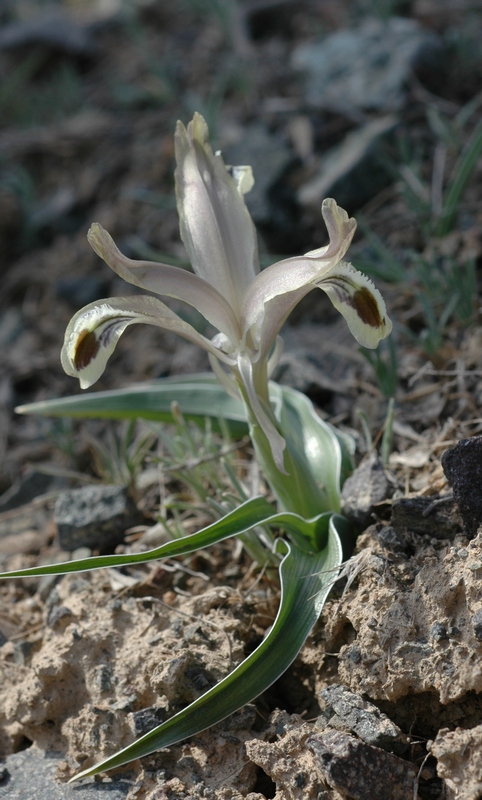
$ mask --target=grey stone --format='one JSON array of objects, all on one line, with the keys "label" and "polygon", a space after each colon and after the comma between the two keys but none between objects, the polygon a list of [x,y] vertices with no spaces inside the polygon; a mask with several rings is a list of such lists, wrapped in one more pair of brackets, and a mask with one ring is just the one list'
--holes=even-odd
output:
[{"label": "grey stone", "polygon": [[0,784],[0,800],[5,797],[9,800],[99,800],[104,797],[108,800],[124,800],[132,786],[132,782],[122,778],[116,778],[108,782],[90,782],[81,784],[67,785],[55,780],[55,771],[61,760],[58,755],[46,754],[34,747],[27,749],[7,757],[3,765],[7,773]]},{"label": "grey stone", "polygon": [[134,724],[136,736],[142,736],[161,724],[165,718],[165,709],[155,705],[132,713],[132,717]]},{"label": "grey stone", "polygon": [[482,642],[482,610],[478,610],[472,617],[471,622],[475,637]]},{"label": "grey stone", "polygon": [[24,331],[26,328],[25,322],[21,311],[19,308],[10,306],[0,311],[0,347],[7,347],[15,342]]},{"label": "grey stone", "polygon": [[453,498],[450,496],[445,498],[421,497],[403,497],[392,502],[391,525],[398,531],[408,530],[420,535],[429,535],[433,538],[440,539],[453,539],[461,530],[461,520],[456,512]]},{"label": "grey stone", "polygon": [[340,792],[343,796],[347,795],[353,800],[413,800],[413,791],[416,774],[413,765],[397,756],[367,744],[343,732],[333,730],[309,737],[306,741],[306,746],[314,755],[318,769],[330,786]]},{"label": "grey stone", "polygon": [[377,532],[377,539],[384,548],[394,553],[402,554],[407,550],[408,543],[401,531],[397,531],[391,526],[385,526]]},{"label": "grey stone", "polygon": [[397,110],[403,106],[406,96],[407,85],[413,72],[433,81],[439,72],[439,79],[443,79],[443,46],[437,34],[424,30],[416,20],[393,17],[388,20],[368,19],[357,29],[339,31],[326,37],[323,41],[312,44],[299,46],[293,53],[293,66],[306,73],[306,100],[313,106],[344,112],[353,115],[353,111],[358,109]]},{"label": "grey stone", "polygon": [[442,641],[448,639],[448,635],[446,627],[440,622],[436,622],[431,625],[430,631],[430,637],[436,641]]},{"label": "grey stone", "polygon": [[353,473],[344,483],[342,493],[342,513],[362,528],[366,528],[372,521],[372,516],[375,505],[387,499],[392,493],[392,486],[386,474],[382,463],[377,453],[373,452],[363,460]]},{"label": "grey stone", "polygon": [[321,696],[326,704],[325,714],[333,714],[329,720],[330,726],[346,732],[351,732],[355,734],[366,743],[401,755],[408,749],[408,740],[402,730],[374,705],[365,700],[359,695],[352,692],[340,685],[333,685],[321,691]]},{"label": "grey stone", "polygon": [[382,189],[391,183],[393,178],[386,164],[385,151],[390,145],[399,120],[391,115],[370,122],[348,134],[340,145],[327,151],[321,159],[317,174],[300,188],[297,194],[298,203],[319,212],[322,200],[327,197],[334,197],[339,205],[352,211],[360,207],[373,197]]},{"label": "grey stone", "polygon": [[54,512],[54,520],[57,526],[60,546],[65,550],[72,551],[80,547],[87,547],[103,551],[111,549],[123,541],[125,530],[139,523],[142,517],[130,497],[126,488],[119,486],[103,485],[99,486],[89,486],[79,489],[62,492],[57,499]]},{"label": "grey stone", "polygon": [[270,133],[262,124],[254,123],[245,127],[242,139],[228,148],[224,154],[226,162],[235,166],[242,165],[248,165],[252,167],[255,183],[250,192],[245,195],[246,204],[255,223],[262,224],[272,221],[273,211],[268,192],[281,177],[293,160],[293,155],[290,149],[280,137]]}]

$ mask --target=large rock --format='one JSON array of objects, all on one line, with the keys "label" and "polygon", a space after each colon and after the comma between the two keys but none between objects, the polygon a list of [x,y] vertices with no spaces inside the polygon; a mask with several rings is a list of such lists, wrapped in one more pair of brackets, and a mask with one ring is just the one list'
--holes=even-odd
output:
[{"label": "large rock", "polygon": [[86,547],[103,551],[109,550],[124,540],[125,530],[141,522],[141,516],[130,497],[125,487],[102,485],[100,486],[87,486],[79,489],[62,492],[59,496],[55,505],[54,518],[58,531],[59,543],[64,550],[71,551],[81,547]]},{"label": "large rock", "polygon": [[333,685],[322,690],[320,694],[326,705],[325,714],[329,719],[329,726],[345,732],[356,734],[365,743],[402,756],[408,750],[408,742],[407,738],[400,728],[374,705],[365,700],[358,694],[352,692],[342,685]]},{"label": "large rock", "polygon": [[306,73],[306,99],[311,106],[354,114],[353,110],[396,110],[403,106],[409,81],[414,72],[431,84],[436,78],[443,79],[443,49],[441,41],[434,33],[424,30],[415,20],[393,17],[387,21],[368,19],[358,29],[343,30],[326,37],[323,41],[298,47],[293,54],[293,66]]},{"label": "large rock", "polygon": [[475,535],[482,524],[482,499],[480,490],[482,482],[482,436],[475,436],[469,439],[461,439],[456,446],[444,452],[442,459],[442,466],[446,477],[453,490],[454,497],[463,520],[465,532],[471,537]]}]

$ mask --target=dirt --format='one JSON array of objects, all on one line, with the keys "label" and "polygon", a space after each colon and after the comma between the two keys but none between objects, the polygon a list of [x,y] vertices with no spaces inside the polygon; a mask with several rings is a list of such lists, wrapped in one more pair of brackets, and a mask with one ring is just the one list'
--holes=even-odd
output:
[{"label": "dirt", "polygon": [[[340,684],[370,700],[407,735],[401,756],[364,744],[372,759],[376,750],[373,782],[388,774],[391,787],[380,798],[413,797],[413,783],[425,756],[437,758],[439,778],[426,766],[418,777],[420,797],[431,797],[443,777],[447,797],[477,798],[481,785],[479,749],[482,727],[480,630],[474,623],[482,607],[478,585],[482,566],[482,533],[470,542],[460,532],[453,542],[401,531],[396,553],[383,545],[382,523],[372,526],[359,539],[346,588],[327,602],[322,619],[289,672],[261,699],[211,730],[146,759],[140,771],[135,767],[135,783],[129,798],[209,796],[220,800],[271,797],[282,800],[320,797],[377,797],[369,780],[365,789],[357,779],[354,787],[331,774],[317,752],[335,734],[347,738],[337,747],[348,748],[352,765],[360,738],[338,730],[332,717],[323,715],[322,689]],[[264,581],[250,588],[236,588],[236,579],[242,580],[243,564],[233,560],[232,548],[224,547],[203,564],[201,555],[192,565],[214,573],[209,581],[184,575],[183,593],[177,593],[179,574],[158,568],[123,575],[116,570],[66,577],[46,585],[46,579],[30,579],[1,586],[5,608],[13,607],[17,621],[28,619],[30,626],[20,639],[13,634],[1,649],[1,746],[4,753],[13,752],[33,742],[42,749],[65,754],[63,778],[132,742],[134,738],[187,704],[228,673],[260,639],[273,620],[278,596],[276,584]],[[9,556],[10,567],[29,561],[26,555]],[[392,760],[403,765],[401,781],[397,784]],[[233,585],[218,583],[224,568],[230,573]],[[274,711],[282,702],[288,711]],[[210,795],[198,794],[204,786]],[[265,786],[276,786],[276,795]]]}]

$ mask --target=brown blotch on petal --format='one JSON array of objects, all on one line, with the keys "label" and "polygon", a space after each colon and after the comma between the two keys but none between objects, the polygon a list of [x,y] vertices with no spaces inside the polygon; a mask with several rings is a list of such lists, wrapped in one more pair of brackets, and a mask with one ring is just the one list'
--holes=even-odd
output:
[{"label": "brown blotch on petal", "polygon": [[84,329],[79,335],[78,341],[75,349],[74,364],[75,369],[79,371],[87,367],[97,354],[99,349],[100,344],[96,337],[95,332]]},{"label": "brown blotch on petal", "polygon": [[383,326],[385,321],[380,315],[378,304],[370,291],[367,288],[363,287],[356,291],[354,295],[348,300],[349,305],[353,308],[364,323],[374,328],[379,328]]}]

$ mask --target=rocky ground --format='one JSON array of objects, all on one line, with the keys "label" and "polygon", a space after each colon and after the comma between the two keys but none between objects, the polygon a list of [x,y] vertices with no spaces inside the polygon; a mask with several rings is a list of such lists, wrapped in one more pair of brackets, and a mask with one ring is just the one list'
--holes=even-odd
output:
[{"label": "rocky ground", "polygon": [[[69,423],[13,414],[15,405],[78,391],[60,367],[59,353],[66,324],[79,307],[100,297],[133,292],[102,265],[85,240],[90,222],[101,221],[127,254],[185,264],[173,194],[173,131],[177,117],[187,122],[195,109],[204,114],[228,163],[252,163],[257,183],[247,202],[258,227],[263,262],[312,249],[324,243],[319,209],[323,197],[332,196],[362,223],[350,259],[378,281],[396,328],[391,341],[370,364],[321,293],[308,295],[284,331],[285,349],[276,378],[310,395],[323,417],[354,436],[361,473],[345,487],[345,509],[360,529],[355,555],[294,665],[266,694],[218,726],[102,780],[68,788],[64,782],[75,771],[119,749],[194,699],[228,672],[258,645],[275,616],[280,590],[273,575],[261,573],[235,541],[178,562],[67,577],[6,582],[0,586],[0,798],[106,797],[133,800],[254,800],[477,799],[482,796],[482,544],[480,524],[482,343],[478,290],[482,219],[480,149],[482,8],[477,3],[419,0],[398,3],[261,0],[203,3],[195,0],[31,3],[20,1],[0,9],[0,268],[3,274],[0,311],[0,569],[4,570],[102,552],[145,548],[160,540],[159,517],[189,532],[210,518],[208,502],[196,500],[179,479],[179,453],[162,474],[152,455],[168,456],[160,429],[139,425],[134,432],[103,422]],[[207,370],[205,355],[171,335],[141,326],[126,333],[97,388],[117,388],[151,378]],[[392,443],[385,441],[384,464],[369,454],[379,449],[390,395],[395,399]],[[233,453],[233,466],[244,475],[251,453],[244,442]],[[94,512],[108,507],[108,521],[101,529]],[[75,510],[70,490],[83,493]]]}]

